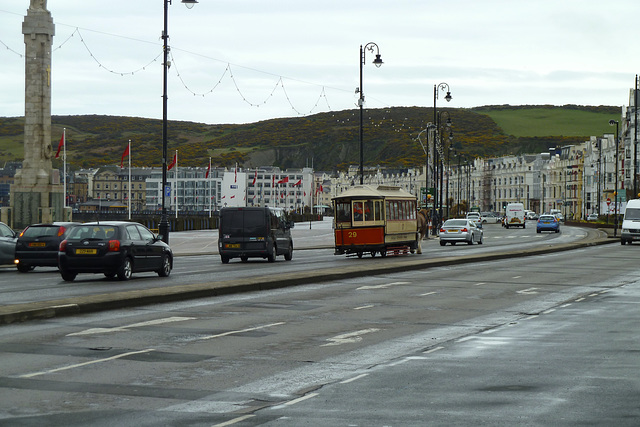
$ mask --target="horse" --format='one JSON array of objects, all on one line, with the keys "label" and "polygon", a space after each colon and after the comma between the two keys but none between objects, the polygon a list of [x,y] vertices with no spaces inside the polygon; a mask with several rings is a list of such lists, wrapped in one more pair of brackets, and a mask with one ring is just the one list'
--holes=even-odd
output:
[{"label": "horse", "polygon": [[418,236],[418,242],[417,253],[420,254],[422,253],[421,246],[421,242],[428,233],[429,215],[428,210],[424,208],[417,212]]}]

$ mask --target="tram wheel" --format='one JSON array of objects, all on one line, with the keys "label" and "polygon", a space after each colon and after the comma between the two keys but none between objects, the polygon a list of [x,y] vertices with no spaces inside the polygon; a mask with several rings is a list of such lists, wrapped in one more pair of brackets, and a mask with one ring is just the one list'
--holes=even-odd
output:
[{"label": "tram wheel", "polygon": [[359,259],[362,258],[363,254],[363,252],[357,252],[357,256]]},{"label": "tram wheel", "polygon": [[370,254],[373,259],[376,255],[376,251],[371,251]]},{"label": "tram wheel", "polygon": [[386,257],[387,255],[386,249],[385,251],[384,249],[380,251],[381,258],[382,257]]}]

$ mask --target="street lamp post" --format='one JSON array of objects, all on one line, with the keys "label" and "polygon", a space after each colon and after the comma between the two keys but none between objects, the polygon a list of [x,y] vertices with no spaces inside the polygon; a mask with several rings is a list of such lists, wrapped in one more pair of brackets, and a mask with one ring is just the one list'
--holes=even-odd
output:
[{"label": "street lamp post", "polygon": [[376,57],[373,62],[376,67],[380,67],[383,63],[383,62],[379,53],[379,49],[377,44],[373,42],[369,42],[363,47],[361,44],[360,49],[359,73],[360,83],[359,88],[356,89],[356,93],[360,94],[358,102],[360,112],[359,134],[360,156],[360,163],[359,167],[360,177],[360,184],[363,185],[364,181],[363,177],[364,169],[363,128],[363,108],[365,97],[364,99],[363,82],[363,67],[365,63],[365,54],[367,49],[373,54],[375,46]]},{"label": "street lamp post", "polygon": [[[433,121],[436,126],[436,137],[434,141],[434,153],[433,157],[434,169],[434,211],[437,211],[436,206],[438,202],[438,170],[442,168],[437,164],[443,160],[438,155],[437,147],[439,131],[439,116],[437,112],[437,103],[439,91],[446,91],[445,101],[450,102],[452,98],[449,85],[445,82],[434,85],[434,95],[433,99],[434,103],[434,117]],[[438,221],[438,224],[435,224],[434,230],[439,228],[439,223],[442,218],[442,207],[440,202]]]},{"label": "street lamp post", "polygon": [[422,141],[420,137],[423,132],[430,130],[430,126],[428,124],[428,127],[422,130],[418,133],[417,138],[425,154],[425,206],[428,192],[428,173],[429,175],[428,169],[429,163],[428,146],[428,142],[426,148]]},{"label": "street lamp post", "polygon": [[[168,32],[168,7],[172,0],[164,0],[164,28],[162,33],[163,45],[163,111],[162,134],[162,184],[161,193],[162,201],[161,205],[162,209],[161,219],[158,228],[159,234],[164,242],[168,244],[169,240],[169,224],[167,216],[167,212],[165,202],[165,193],[167,185],[167,153],[168,149],[167,130],[167,102],[168,98],[167,93],[167,76],[170,65],[168,60],[169,50],[168,41],[169,37]],[[191,8],[199,1],[196,0],[181,0],[186,7]]]},{"label": "street lamp post", "polygon": [[614,137],[615,153],[615,179],[614,200],[614,237],[617,237],[618,219],[618,164],[618,154],[619,148],[618,144],[619,130],[619,121],[617,121],[612,119],[608,121],[610,126],[616,125],[616,132]]},{"label": "street lamp post", "polygon": [[637,146],[638,142],[637,138],[638,128],[638,97],[639,83],[638,74],[635,77],[634,102],[634,142],[633,159],[634,157],[633,166],[633,197],[639,197],[638,192],[637,182],[638,168],[637,164],[638,160],[637,153]]}]

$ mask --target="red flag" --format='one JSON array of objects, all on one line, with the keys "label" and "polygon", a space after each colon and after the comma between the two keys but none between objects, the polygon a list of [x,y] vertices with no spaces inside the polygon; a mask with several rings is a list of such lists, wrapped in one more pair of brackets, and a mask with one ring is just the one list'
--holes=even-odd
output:
[{"label": "red flag", "polygon": [[123,164],[125,157],[129,155],[129,152],[130,148],[128,143],[127,146],[125,150],[122,155],[121,162],[121,168],[123,168]]},{"label": "red flag", "polygon": [[211,166],[211,162],[209,162],[208,168],[206,174],[205,173],[205,178],[208,178],[209,176]]},{"label": "red flag", "polygon": [[64,145],[65,141],[65,136],[63,131],[63,135],[61,137],[57,150],[55,157],[56,158],[58,158],[61,150]]},{"label": "red flag", "polygon": [[234,179],[234,183],[237,182],[237,164],[236,162],[235,170]]},{"label": "red flag", "polygon": [[252,185],[255,185],[256,184],[257,176],[257,169],[256,169],[252,183]]},{"label": "red flag", "polygon": [[233,195],[230,197],[231,199],[235,198],[235,195]]},{"label": "red flag", "polygon": [[285,177],[278,181],[277,184],[289,183],[287,182],[289,182],[289,180],[288,176],[285,176]]},{"label": "red flag", "polygon": [[302,184],[302,180],[301,179],[299,180],[294,184],[292,185],[294,186],[298,186]]},{"label": "red flag", "polygon": [[171,170],[176,164],[177,162],[177,154],[176,152],[172,161],[167,167],[167,171]]}]

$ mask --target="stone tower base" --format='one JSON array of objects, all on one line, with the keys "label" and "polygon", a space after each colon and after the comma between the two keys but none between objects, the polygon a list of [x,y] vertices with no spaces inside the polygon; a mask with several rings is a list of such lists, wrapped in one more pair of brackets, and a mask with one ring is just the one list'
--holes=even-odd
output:
[{"label": "stone tower base", "polygon": [[47,184],[27,188],[17,185],[12,186],[11,191],[11,211],[7,213],[11,220],[9,224],[13,229],[22,229],[30,224],[41,223],[50,223],[56,221],[65,221],[70,220],[71,214],[70,208],[67,208],[68,212],[65,212],[64,202],[63,185]]}]

